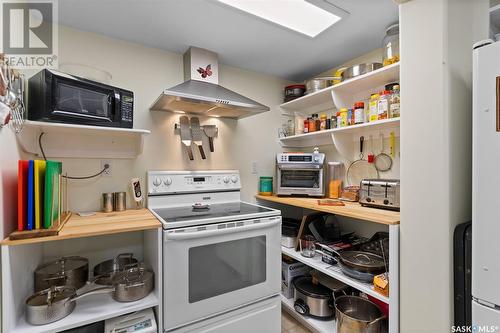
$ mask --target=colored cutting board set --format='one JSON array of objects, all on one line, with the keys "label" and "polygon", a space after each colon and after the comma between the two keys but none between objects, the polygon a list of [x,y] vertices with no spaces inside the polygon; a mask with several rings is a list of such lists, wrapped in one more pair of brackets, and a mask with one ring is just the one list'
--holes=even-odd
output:
[{"label": "colored cutting board set", "polygon": [[62,163],[54,161],[34,160],[19,160],[18,165],[18,231],[46,228],[50,228],[54,220],[58,218],[58,214],[60,202],[60,176],[62,172]]}]

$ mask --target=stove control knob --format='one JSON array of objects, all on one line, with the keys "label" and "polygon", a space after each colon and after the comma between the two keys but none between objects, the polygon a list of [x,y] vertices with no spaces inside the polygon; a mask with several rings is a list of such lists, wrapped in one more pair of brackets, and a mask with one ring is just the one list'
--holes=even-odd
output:
[{"label": "stove control knob", "polygon": [[163,179],[163,183],[168,186],[172,184],[172,179],[169,177]]},{"label": "stove control knob", "polygon": [[237,176],[232,176],[231,179],[232,183],[236,183],[238,180]]},{"label": "stove control knob", "polygon": [[227,184],[227,182],[228,184],[230,180],[229,177],[225,176],[223,178],[223,182]]},{"label": "stove control knob", "polygon": [[160,178],[155,178],[153,181],[153,185],[156,186],[160,186],[162,182]]}]

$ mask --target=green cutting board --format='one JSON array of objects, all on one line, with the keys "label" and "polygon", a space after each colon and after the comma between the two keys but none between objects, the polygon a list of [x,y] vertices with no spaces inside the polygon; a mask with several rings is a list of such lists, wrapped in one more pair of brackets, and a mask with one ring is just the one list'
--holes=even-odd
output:
[{"label": "green cutting board", "polygon": [[46,164],[45,178],[44,205],[44,220],[43,227],[47,229],[52,226],[52,222],[58,218],[59,204],[60,206],[59,197],[59,177],[62,173],[62,163],[55,161],[47,161]]}]

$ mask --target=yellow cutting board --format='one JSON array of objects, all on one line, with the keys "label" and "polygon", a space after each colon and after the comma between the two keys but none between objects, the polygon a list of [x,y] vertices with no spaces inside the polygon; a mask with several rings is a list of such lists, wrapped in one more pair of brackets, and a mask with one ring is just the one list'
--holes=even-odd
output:
[{"label": "yellow cutting board", "polygon": [[46,162],[43,160],[34,160],[34,178],[35,212],[35,229],[40,229],[42,225],[43,221],[44,193],[45,172],[46,168]]}]

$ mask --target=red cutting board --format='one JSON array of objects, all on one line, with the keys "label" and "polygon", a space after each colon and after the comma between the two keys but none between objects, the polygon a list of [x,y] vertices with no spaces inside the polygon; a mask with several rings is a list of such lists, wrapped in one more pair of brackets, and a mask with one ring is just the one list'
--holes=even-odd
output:
[{"label": "red cutting board", "polygon": [[19,160],[18,163],[18,230],[20,231],[24,230],[27,223],[27,202],[28,180],[28,160]]}]

